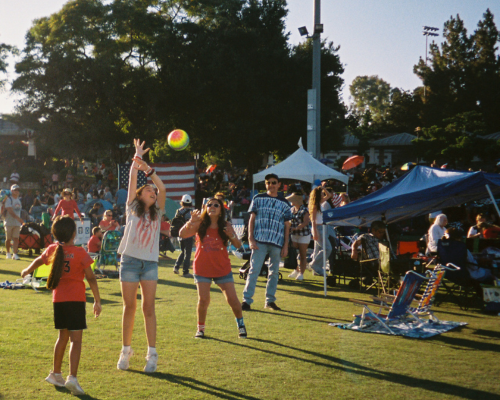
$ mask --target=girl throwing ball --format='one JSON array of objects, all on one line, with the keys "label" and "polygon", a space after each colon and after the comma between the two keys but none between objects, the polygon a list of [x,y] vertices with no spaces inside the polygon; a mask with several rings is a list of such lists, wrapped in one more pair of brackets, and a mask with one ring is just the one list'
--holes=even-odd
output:
[{"label": "girl throwing ball", "polygon": [[[25,269],[21,273],[23,278],[42,265],[52,265],[47,282],[47,288],[52,290],[55,328],[59,330],[59,337],[55,343],[53,369],[45,380],[54,385],[68,388],[74,396],[86,394],[78,383],[77,374],[81,351],[83,330],[87,328],[85,310],[86,299],[84,278],[86,278],[92,291],[94,298],[93,310],[96,318],[101,314],[100,296],[96,279],[90,266],[94,262],[84,249],[74,245],[76,234],[76,224],[70,216],[56,217],[52,227],[52,233],[58,242],[51,245]],[[62,362],[68,341],[71,341],[69,356],[69,364],[70,374],[65,381],[62,376]]]},{"label": "girl throwing ball", "polygon": [[198,210],[191,212],[191,218],[181,229],[179,234],[182,239],[196,235],[196,252],[193,266],[194,278],[198,292],[198,301],[197,310],[198,324],[195,338],[203,338],[205,334],[205,324],[207,312],[210,301],[210,289],[212,281],[220,287],[236,318],[239,338],[247,338],[247,333],[243,318],[241,304],[236,294],[232,272],[227,250],[228,240],[237,248],[241,247],[241,242],[236,235],[231,223],[226,222],[224,206],[221,200],[212,197],[205,205],[201,214]]}]

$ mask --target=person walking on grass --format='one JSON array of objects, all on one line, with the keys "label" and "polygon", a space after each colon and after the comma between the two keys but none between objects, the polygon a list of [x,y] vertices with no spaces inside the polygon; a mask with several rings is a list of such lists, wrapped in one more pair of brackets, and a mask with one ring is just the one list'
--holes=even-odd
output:
[{"label": "person walking on grass", "polygon": [[[97,281],[91,268],[93,261],[86,251],[82,248],[74,245],[76,234],[76,223],[68,216],[55,218],[51,231],[58,242],[51,245],[25,269],[20,273],[23,278],[30,274],[42,265],[52,264],[46,287],[52,291],[55,329],[59,329],[59,335],[54,348],[53,369],[45,380],[53,385],[67,388],[75,395],[81,395],[85,394],[77,379],[78,368],[81,354],[83,330],[87,328],[85,311],[86,299],[84,278],[88,281],[94,297],[93,311],[96,318],[101,314],[100,298]],[[62,364],[68,341],[70,341],[69,362],[70,375],[64,380],[62,376]]]},{"label": "person walking on grass", "polygon": [[[175,274],[179,274],[179,270],[182,265],[183,271],[183,277],[190,278],[193,276],[189,273],[189,269],[191,264],[191,256],[193,245],[193,237],[187,237],[185,238],[180,238],[179,243],[180,241],[181,252],[176,261],[174,265],[173,270]],[[190,213],[193,209],[193,204],[192,199],[190,195],[184,194],[181,200],[181,208],[177,210],[174,218],[179,216],[187,222],[190,217]]]},{"label": "person walking on grass", "polygon": [[[148,345],[148,349],[144,371],[148,373],[156,372],[158,356],[156,349],[156,331],[157,327],[155,309],[155,300],[158,276],[159,242],[161,216],[164,212],[166,197],[166,190],[162,181],[155,172],[142,158],[150,149],[144,149],[144,144],[138,139],[133,139],[136,151],[130,171],[128,194],[126,205],[126,224],[123,236],[118,251],[121,256],[120,279],[123,302],[122,331],[122,348],[117,365],[118,370],[128,370],[130,357],[134,354],[131,348],[132,335],[135,318],[138,286],[141,287],[142,308]],[[137,178],[138,170],[144,171],[147,177],[151,178],[157,189],[147,184],[137,190]]]},{"label": "person walking on grass", "polygon": [[[16,183],[10,187],[11,195],[6,197],[4,205],[5,209],[5,217],[4,222],[6,237],[5,245],[6,249],[6,259],[20,260],[18,253],[18,249],[21,226],[25,223],[21,217],[22,204],[20,198],[20,188]],[[10,245],[12,240],[12,246]],[[12,254],[10,253],[12,248]]]},{"label": "person walking on grass", "polygon": [[205,334],[205,325],[207,312],[210,301],[210,289],[212,281],[220,287],[236,318],[239,338],[247,338],[247,333],[243,319],[242,308],[236,293],[233,276],[227,250],[228,241],[237,248],[241,247],[241,242],[237,236],[230,222],[226,222],[225,210],[223,202],[216,198],[210,198],[203,208],[202,214],[198,209],[191,212],[191,218],[181,229],[179,233],[181,238],[193,237],[196,233],[196,252],[193,266],[194,280],[197,286],[198,296],[197,314],[198,322],[195,338],[203,338]]},{"label": "person walking on grass", "polygon": [[304,204],[303,197],[300,193],[294,193],[286,198],[292,205],[291,211],[293,216],[291,223],[291,239],[294,247],[298,248],[300,256],[300,264],[288,277],[301,281],[305,278],[303,275],[307,266],[307,251],[311,238],[311,230],[309,212],[307,208]]},{"label": "person walking on grass", "polygon": [[266,289],[266,298],[265,307],[274,310],[281,310],[276,304],[276,293],[279,276],[279,269],[280,259],[287,256],[288,252],[290,221],[292,217],[289,203],[282,197],[278,195],[279,179],[276,174],[269,174],[265,176],[266,193],[256,195],[251,202],[249,209],[250,216],[248,229],[250,250],[252,250],[249,273],[243,293],[242,310],[250,311],[258,276],[268,253],[270,258],[268,279]]},{"label": "person walking on grass", "polygon": [[323,232],[322,228],[323,222],[323,211],[322,206],[331,198],[331,194],[323,186],[319,186],[311,191],[308,207],[312,225],[312,235],[314,242],[314,249],[310,266],[313,271],[313,274],[323,276],[323,267],[324,257],[328,259],[332,251],[332,246],[327,236],[325,239],[325,248],[323,248]]}]

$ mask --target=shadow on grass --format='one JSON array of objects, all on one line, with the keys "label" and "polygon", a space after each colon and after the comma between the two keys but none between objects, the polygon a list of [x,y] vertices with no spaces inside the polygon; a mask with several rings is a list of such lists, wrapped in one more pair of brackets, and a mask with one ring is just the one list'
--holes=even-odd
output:
[{"label": "shadow on grass", "polygon": [[[392,372],[375,369],[329,355],[290,346],[269,340],[254,338],[247,339],[248,342],[258,342],[278,347],[284,349],[281,351],[277,351],[260,348],[245,344],[212,338],[212,340],[261,352],[281,357],[286,358],[344,371],[351,374],[355,374],[378,380],[391,382],[395,384],[411,387],[419,388],[430,391],[447,395],[451,395],[467,399],[500,399],[500,395],[482,390],[465,387],[440,381],[414,377]],[[291,355],[291,351],[300,352],[312,357],[324,360],[320,361],[309,358]]]},{"label": "shadow on grass", "polygon": [[[287,318],[291,318],[305,320],[314,322],[318,322],[322,324],[325,324],[331,321],[333,318],[329,317],[310,315],[317,318],[313,318],[307,317],[311,314],[300,313],[293,311],[289,311],[282,309],[279,311],[268,311],[252,309],[250,312],[262,313],[269,314],[273,314],[277,316],[281,316]],[[343,321],[348,323],[352,322],[352,319],[348,320],[344,319],[335,318],[335,321]],[[299,316],[293,314],[298,314],[302,316]]]},{"label": "shadow on grass", "polygon": [[181,376],[165,373],[158,372],[151,374],[147,374],[141,371],[128,369],[129,373],[130,372],[148,376],[155,378],[160,379],[198,391],[204,394],[210,394],[217,398],[232,400],[259,400],[258,398],[225,389],[188,377]]},{"label": "shadow on grass", "polygon": [[[181,279],[185,280],[185,282],[181,282],[168,280],[160,279],[158,280],[158,284],[189,289],[195,290],[196,292],[197,288],[196,285],[192,279],[193,278],[185,278],[181,277]],[[210,291],[219,293],[221,292],[217,285],[216,284],[212,284]]]},{"label": "shadow on grass", "polygon": [[[66,394],[71,395],[71,392],[67,389],[63,387],[54,386],[55,390],[62,394]],[[91,395],[86,394],[84,395],[80,395],[76,396],[75,394],[75,397],[79,399],[98,400],[98,398],[90,396]]]},{"label": "shadow on grass", "polygon": [[486,343],[481,341],[477,341],[464,338],[460,338],[443,335],[440,335],[433,338],[429,339],[429,341],[441,345],[445,344],[454,349],[464,350],[464,349],[493,352],[500,352],[500,344],[491,343],[491,342]]},{"label": "shadow on grass", "polygon": [[474,331],[474,335],[485,336],[492,337],[490,338],[500,339],[500,332],[496,331],[482,329],[478,329]]},{"label": "shadow on grass", "polygon": [[485,316],[483,315],[475,315],[470,313],[466,314],[465,313],[455,312],[447,310],[441,308],[441,304],[439,307],[436,306],[433,308],[434,312],[437,312],[441,314],[447,314],[452,315],[465,317],[470,318],[481,318]]},{"label": "shadow on grass", "polygon": [[0,270],[0,274],[11,275],[16,277],[17,278],[21,278],[20,271],[4,270]]},{"label": "shadow on grass", "polygon": [[[122,303],[118,301],[109,300],[102,298],[101,299],[101,305],[120,304]],[[94,299],[93,296],[89,295],[87,295],[86,298],[86,303],[92,304],[94,303]]]}]

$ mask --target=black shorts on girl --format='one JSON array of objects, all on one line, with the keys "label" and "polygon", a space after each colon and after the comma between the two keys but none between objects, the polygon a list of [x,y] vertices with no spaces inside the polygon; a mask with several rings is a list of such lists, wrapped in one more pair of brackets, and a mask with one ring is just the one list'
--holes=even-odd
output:
[{"label": "black shorts on girl", "polygon": [[54,314],[54,319],[55,329],[61,330],[62,329],[66,329],[70,331],[77,331],[87,329],[86,318],[85,302],[53,302]]}]

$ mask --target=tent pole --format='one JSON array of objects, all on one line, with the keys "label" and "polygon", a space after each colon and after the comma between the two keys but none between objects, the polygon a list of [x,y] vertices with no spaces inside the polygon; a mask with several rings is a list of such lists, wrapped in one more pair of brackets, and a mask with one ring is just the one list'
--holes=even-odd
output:
[{"label": "tent pole", "polygon": [[323,222],[322,229],[322,237],[323,257],[323,268],[324,288],[324,296],[327,297],[327,287],[326,266],[326,234],[327,228],[326,230],[326,226]]},{"label": "tent pole", "polygon": [[493,204],[498,215],[500,218],[500,211],[497,205],[494,197],[488,184],[485,185],[485,186],[493,203]]}]

